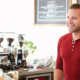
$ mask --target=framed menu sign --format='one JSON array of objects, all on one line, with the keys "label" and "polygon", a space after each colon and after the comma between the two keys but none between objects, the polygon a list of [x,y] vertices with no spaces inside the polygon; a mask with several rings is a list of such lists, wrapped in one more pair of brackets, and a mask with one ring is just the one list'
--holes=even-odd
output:
[{"label": "framed menu sign", "polygon": [[66,18],[69,7],[72,3],[72,0],[34,0],[34,24],[37,25],[56,25],[59,26],[57,25],[61,26],[59,25],[63,26],[61,25],[66,25]]}]

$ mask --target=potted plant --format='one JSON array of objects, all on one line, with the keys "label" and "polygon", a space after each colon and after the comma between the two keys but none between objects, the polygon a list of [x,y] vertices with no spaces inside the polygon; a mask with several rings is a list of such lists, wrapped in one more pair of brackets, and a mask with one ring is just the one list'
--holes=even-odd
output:
[{"label": "potted plant", "polygon": [[32,41],[28,41],[26,40],[23,45],[24,50],[25,49],[28,49],[29,50],[31,54],[33,54],[37,48],[33,43]]}]

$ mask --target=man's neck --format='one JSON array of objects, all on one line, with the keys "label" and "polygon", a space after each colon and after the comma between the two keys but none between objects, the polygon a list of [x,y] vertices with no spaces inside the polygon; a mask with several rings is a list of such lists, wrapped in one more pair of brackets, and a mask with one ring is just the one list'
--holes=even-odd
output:
[{"label": "man's neck", "polygon": [[78,40],[80,37],[80,33],[72,33],[73,40]]}]

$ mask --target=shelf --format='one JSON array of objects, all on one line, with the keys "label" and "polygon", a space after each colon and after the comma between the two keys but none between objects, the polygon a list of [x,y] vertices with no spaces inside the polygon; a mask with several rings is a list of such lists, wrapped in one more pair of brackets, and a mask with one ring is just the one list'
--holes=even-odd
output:
[{"label": "shelf", "polygon": [[0,56],[8,56],[8,54],[3,53],[1,54],[0,52]]}]

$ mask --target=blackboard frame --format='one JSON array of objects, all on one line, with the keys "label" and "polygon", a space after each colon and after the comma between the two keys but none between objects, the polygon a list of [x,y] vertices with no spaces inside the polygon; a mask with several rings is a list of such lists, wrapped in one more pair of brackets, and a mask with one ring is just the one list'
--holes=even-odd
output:
[{"label": "blackboard frame", "polygon": [[[36,21],[36,0],[34,0],[34,26],[66,26],[66,24],[37,24]],[[72,0],[69,0],[69,5],[67,6],[71,6],[72,2]]]}]

